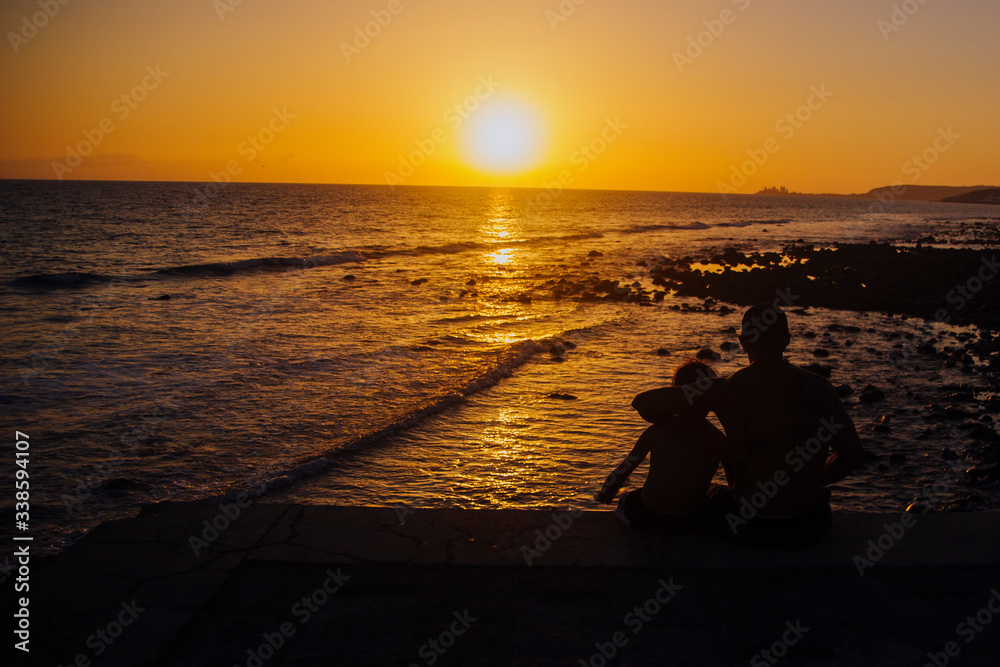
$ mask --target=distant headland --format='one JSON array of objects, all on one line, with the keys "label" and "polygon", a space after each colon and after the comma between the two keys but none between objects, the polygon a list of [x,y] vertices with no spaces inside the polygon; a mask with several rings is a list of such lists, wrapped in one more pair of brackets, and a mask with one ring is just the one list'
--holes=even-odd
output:
[{"label": "distant headland", "polygon": [[1000,187],[983,185],[969,186],[939,186],[907,185],[899,183],[893,185],[874,188],[865,193],[845,194],[823,193],[806,193],[790,191],[784,186],[766,187],[758,191],[757,195],[780,196],[808,196],[841,197],[861,199],[886,199],[918,201],[987,204],[1000,204]]}]

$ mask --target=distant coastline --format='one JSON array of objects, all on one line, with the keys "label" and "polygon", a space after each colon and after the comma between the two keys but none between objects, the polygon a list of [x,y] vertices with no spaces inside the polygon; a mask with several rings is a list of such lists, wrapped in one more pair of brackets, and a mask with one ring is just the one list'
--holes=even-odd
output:
[{"label": "distant coastline", "polygon": [[807,193],[790,191],[784,186],[765,187],[754,194],[770,196],[814,196],[885,200],[884,199],[936,202],[990,204],[1000,204],[1000,187],[987,185],[965,186],[931,186],[897,184],[874,188],[864,193],[843,194],[829,193]]}]

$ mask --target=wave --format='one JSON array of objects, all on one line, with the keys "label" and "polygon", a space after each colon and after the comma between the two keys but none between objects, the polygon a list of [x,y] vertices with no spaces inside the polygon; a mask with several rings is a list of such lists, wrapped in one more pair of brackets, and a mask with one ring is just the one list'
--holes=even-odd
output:
[{"label": "wave", "polygon": [[355,251],[345,251],[336,253],[301,257],[264,257],[230,261],[168,267],[153,270],[153,273],[160,275],[204,275],[227,276],[239,273],[262,271],[277,271],[289,269],[304,269],[365,261],[365,255]]},{"label": "wave", "polygon": [[791,219],[765,219],[763,220],[748,220],[718,223],[716,227],[726,227],[741,228],[756,225],[761,225],[765,224],[772,225],[777,225],[790,223]]},{"label": "wave", "polygon": [[95,284],[108,283],[117,279],[112,277],[99,274],[80,272],[65,272],[62,273],[38,274],[20,277],[10,281],[11,286],[54,289],[84,287]]},{"label": "wave", "polygon": [[495,385],[504,379],[511,376],[515,370],[529,361],[533,355],[548,348],[542,342],[530,340],[511,345],[496,364],[471,379],[454,391],[402,416],[379,430],[357,438],[299,463],[290,469],[256,483],[247,493],[256,498],[269,492],[287,487],[304,478],[311,477],[323,472],[336,462],[341,455],[381,441],[393,435],[418,425],[430,416],[437,414],[454,405],[463,402],[471,395]]},{"label": "wave", "polygon": [[641,225],[635,225],[625,228],[621,233],[632,234],[643,233],[652,231],[671,230],[700,230],[709,229],[710,225],[697,221],[686,223],[681,223],[671,224],[657,223]]},{"label": "wave", "polygon": [[496,249],[501,247],[524,246],[541,246],[554,243],[561,243],[582,240],[600,239],[605,236],[599,232],[583,232],[565,235],[552,235],[529,238],[520,238],[501,241],[458,241],[435,245],[421,245],[413,248],[391,249],[364,249],[363,255],[370,258],[380,258],[390,256],[421,256],[443,254],[457,254],[467,252],[479,252]]},{"label": "wave", "polygon": [[149,275],[158,276],[230,276],[236,274],[263,271],[278,271],[290,269],[304,269],[363,261],[367,258],[362,253],[354,251],[346,251],[335,253],[302,257],[264,257],[230,261],[165,267],[157,269],[148,269],[148,274],[144,276],[108,276],[100,274],[84,272],[45,273],[19,277],[10,281],[10,286],[31,288],[52,289],[76,288],[122,281],[134,282],[149,280]]}]

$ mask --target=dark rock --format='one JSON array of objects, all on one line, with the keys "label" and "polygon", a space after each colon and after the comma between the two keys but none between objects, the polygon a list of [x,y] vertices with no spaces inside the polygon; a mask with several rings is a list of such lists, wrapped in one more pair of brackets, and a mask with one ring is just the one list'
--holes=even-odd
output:
[{"label": "dark rock", "polygon": [[821,364],[812,363],[802,366],[803,369],[829,379],[832,374],[832,367]]},{"label": "dark rock", "polygon": [[722,356],[710,349],[705,348],[700,350],[696,354],[696,359],[703,360],[707,360],[716,361],[721,359]]},{"label": "dark rock", "polygon": [[976,484],[980,483],[987,484],[992,484],[1000,481],[1000,463],[986,466],[979,466],[969,469],[963,477],[962,481],[967,484]]},{"label": "dark rock", "polygon": [[356,280],[356,276],[355,276],[351,274],[347,274],[342,277],[343,280],[348,281],[352,281]]},{"label": "dark rock", "polygon": [[948,512],[959,512],[968,510],[968,500],[965,498],[959,498],[943,507],[943,511]]},{"label": "dark rock", "polygon": [[944,447],[940,452],[940,456],[943,460],[950,461],[956,460],[959,458],[957,453],[948,447]]},{"label": "dark rock", "polygon": [[860,403],[872,403],[884,400],[886,397],[885,392],[869,384],[864,387],[859,396]]},{"label": "dark rock", "polygon": [[739,351],[741,348],[741,344],[727,341],[720,344],[720,348],[724,351]]},{"label": "dark rock", "polygon": [[813,350],[813,356],[820,358],[826,358],[830,356],[830,352],[826,349],[822,348],[817,348]]},{"label": "dark rock", "polygon": [[662,347],[657,349],[655,353],[659,356],[669,356],[670,352],[665,348]]},{"label": "dark rock", "polygon": [[902,453],[895,453],[890,456],[889,461],[892,464],[902,464],[906,462],[906,455]]},{"label": "dark rock", "polygon": [[916,349],[918,353],[928,355],[932,355],[937,354],[937,349],[933,343],[929,341],[926,341],[919,344]]},{"label": "dark rock", "polygon": [[835,389],[838,395],[843,398],[852,395],[854,392],[853,388],[849,385],[845,384],[840,384],[835,387]]},{"label": "dark rock", "polygon": [[603,256],[604,253],[600,251],[596,250],[592,250],[588,252],[587,257],[599,257]]},{"label": "dark rock", "polygon": [[566,393],[552,392],[547,395],[548,399],[549,398],[560,400],[575,400],[579,397]]},{"label": "dark rock", "polygon": [[168,294],[164,294],[156,297],[151,297],[147,300],[154,300],[161,301],[170,300],[172,297]]},{"label": "dark rock", "polygon": [[412,280],[410,284],[414,286],[418,286],[428,282],[428,279],[424,278],[420,278],[418,279]]}]

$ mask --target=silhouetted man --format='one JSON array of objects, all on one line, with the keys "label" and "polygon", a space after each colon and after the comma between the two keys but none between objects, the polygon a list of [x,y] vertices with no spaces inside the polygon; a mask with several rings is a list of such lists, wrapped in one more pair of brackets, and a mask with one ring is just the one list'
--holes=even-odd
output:
[{"label": "silhouetted man", "polygon": [[864,453],[854,426],[834,388],[825,378],[797,367],[782,358],[790,339],[786,315],[777,305],[752,306],[743,317],[740,340],[751,364],[725,379],[705,378],[694,386],[662,388],[638,394],[632,404],[643,419],[654,424],[680,412],[714,411],[726,431],[727,443],[723,462],[731,477],[732,487],[717,485],[709,491],[709,503],[732,539],[745,544],[769,547],[798,547],[816,543],[830,525],[829,491],[823,486],[838,482],[864,463]]}]

